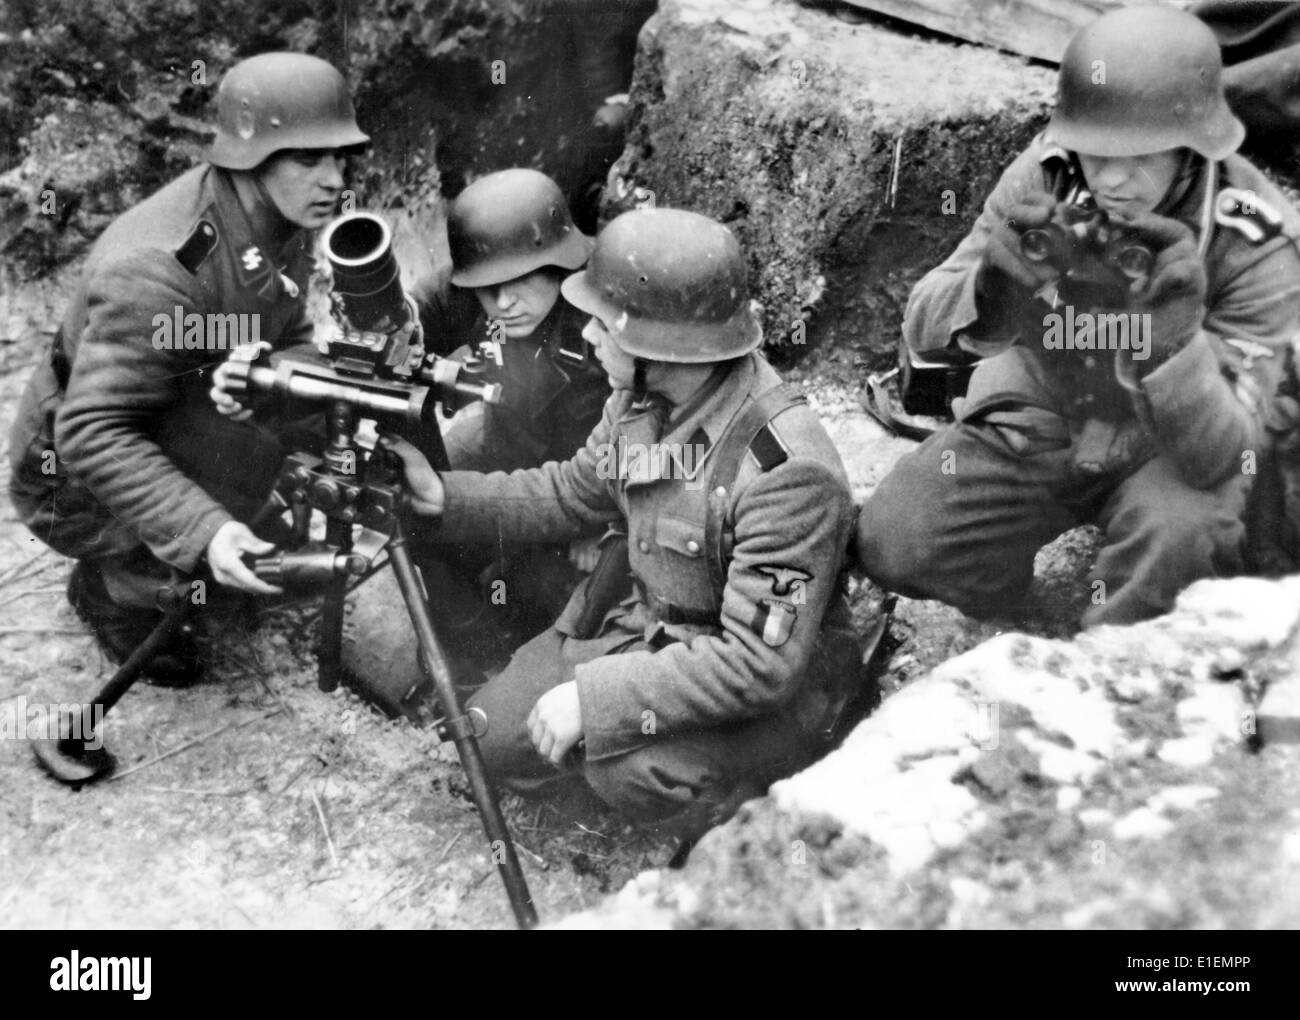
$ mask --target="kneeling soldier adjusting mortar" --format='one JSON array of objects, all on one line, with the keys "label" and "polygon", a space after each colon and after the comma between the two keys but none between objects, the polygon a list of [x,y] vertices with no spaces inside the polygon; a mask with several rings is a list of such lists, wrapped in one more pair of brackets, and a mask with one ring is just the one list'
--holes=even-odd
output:
[{"label": "kneeling soldier adjusting mortar", "polygon": [[[324,409],[325,441],[320,453],[297,452],[289,457],[261,517],[291,509],[296,533],[288,549],[244,558],[252,572],[264,581],[284,588],[324,588],[318,686],[332,692],[341,678],[340,647],[345,597],[349,581],[373,569],[380,554],[386,553],[420,648],[420,665],[432,682],[445,717],[435,721],[439,734],[455,743],[518,923],[529,928],[537,918],[507,827],[488,780],[477,740],[486,730],[486,719],[481,711],[463,712],[447,658],[436,632],[422,581],[411,559],[404,520],[409,506],[398,462],[386,448],[368,452],[356,439],[362,417],[413,439],[435,462],[445,465],[446,458],[434,410],[472,400],[499,400],[499,387],[476,379],[479,367],[425,353],[417,314],[402,289],[386,223],[369,213],[343,217],[325,231],[323,247],[334,271],[334,307],[340,329],[328,338],[324,355],[305,351],[271,353],[269,345],[250,345],[236,350],[215,375],[216,393],[225,413],[236,417],[271,402],[278,411]],[[84,723],[81,730],[66,729],[60,741],[39,746],[37,756],[57,775],[60,770],[87,768],[85,741],[73,741],[69,731],[94,735]],[[134,680],[148,647],[133,657],[88,707],[108,709]],[[325,515],[324,544],[313,545],[306,539],[310,516],[314,510]],[[95,779],[112,769],[106,753],[89,762],[89,771],[78,782]],[[157,630],[168,633],[189,603],[181,598]]]},{"label": "kneeling soldier adjusting mortar", "polygon": [[[78,561],[69,580],[68,598],[114,662],[127,658],[161,620],[156,591],[196,572],[217,600],[223,592],[274,593],[244,567],[240,554],[270,548],[249,527],[286,453],[282,423],[232,421],[208,399],[211,373],[230,352],[229,322],[250,324],[240,335],[263,337],[277,349],[310,348],[312,329],[305,298],[315,232],[335,217],[348,156],[365,145],[342,74],[322,59],[295,53],[267,53],[237,63],[223,78],[217,96],[217,131],[205,163],[188,171],[116,219],[95,243],[46,358],[29,380],[10,435],[10,495],[21,519],[43,543]],[[202,666],[194,644],[180,631],[161,645],[145,673],[154,682],[182,685],[194,682]]]}]

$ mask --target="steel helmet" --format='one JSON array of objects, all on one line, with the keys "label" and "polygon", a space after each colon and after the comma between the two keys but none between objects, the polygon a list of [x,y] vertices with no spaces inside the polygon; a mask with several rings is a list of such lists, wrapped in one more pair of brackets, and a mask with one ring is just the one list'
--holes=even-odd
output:
[{"label": "steel helmet", "polygon": [[612,221],[598,237],[588,268],[566,279],[561,287],[564,297],[577,308],[601,319],[619,347],[631,356],[649,360],[684,363],[708,363],[736,358],[758,348],[763,334],[750,303],[743,256],[737,240],[726,227],[705,215],[676,209],[651,208],[623,213]]},{"label": "steel helmet", "polygon": [[469,184],[450,205],[447,220],[448,238],[453,267],[452,284],[470,288],[498,285],[549,265],[569,270],[582,268],[590,254],[593,241],[576,228],[561,189],[550,177],[534,169],[514,168],[493,172]]},{"label": "steel helmet", "polygon": [[366,144],[370,140],[358,127],[347,85],[339,71],[323,59],[299,53],[276,52],[258,55],[239,62],[226,73],[217,92],[217,129],[206,159],[214,165],[233,170],[252,170],[277,151],[292,149],[338,149]]},{"label": "steel helmet", "polygon": [[1070,150],[1103,157],[1137,156],[1182,147],[1191,148],[1209,160],[1221,160],[1240,146],[1245,128],[1229,109],[1223,92],[1221,51],[1213,32],[1197,17],[1184,11],[1160,6],[1132,6],[1109,12],[1079,30],[1072,38],[1061,63],[1055,109],[1047,132],[1052,141]]}]

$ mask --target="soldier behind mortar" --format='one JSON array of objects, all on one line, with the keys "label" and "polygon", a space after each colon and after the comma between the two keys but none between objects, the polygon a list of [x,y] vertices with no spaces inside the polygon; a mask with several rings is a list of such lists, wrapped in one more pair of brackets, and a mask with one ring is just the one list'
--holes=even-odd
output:
[{"label": "soldier behind mortar", "polygon": [[438,517],[443,539],[551,542],[596,534],[609,525],[626,532],[631,585],[583,632],[592,585],[580,585],[554,625],[519,649],[505,670],[470,699],[488,719],[481,745],[492,776],[523,792],[560,782],[584,782],[604,801],[639,821],[694,835],[820,752],[858,672],[862,648],[850,632],[839,576],[854,509],[841,461],[817,418],[757,352],[762,336],[748,298],[742,254],[729,230],[705,216],[677,210],[653,209],[620,215],[599,235],[589,268],[563,282],[564,297],[592,317],[584,330],[614,389],[598,425],[573,457],[511,474],[452,471],[439,477],[413,447],[398,439],[384,439],[403,459],[417,512]]},{"label": "soldier behind mortar", "polygon": [[[498,360],[503,400],[497,405],[475,404],[462,411],[447,429],[445,438],[450,466],[456,470],[495,471],[539,466],[549,460],[565,460],[578,450],[597,423],[610,391],[605,375],[582,335],[584,317],[560,298],[560,282],[567,273],[585,266],[593,241],[576,229],[558,184],[538,171],[516,167],[490,174],[465,187],[448,209],[448,238],[453,267],[452,286],[472,291],[481,308],[489,355]],[[517,621],[521,609],[537,607],[526,636],[532,636],[560,607],[547,595],[570,587],[577,577],[566,567],[561,550],[512,551],[496,550],[514,566],[502,579],[515,596],[505,603]],[[594,544],[580,541],[567,551],[574,567],[590,569],[594,562]],[[482,557],[469,553],[460,564],[482,566]]]},{"label": "soldier behind mortar", "polygon": [[[1243,518],[1257,463],[1263,461],[1300,313],[1300,218],[1269,180],[1236,153],[1244,131],[1223,100],[1219,49],[1211,32],[1190,13],[1144,5],[1108,13],[1075,34],[1061,64],[1057,104],[1049,126],[1004,173],[973,228],[951,257],[917,283],[905,314],[904,339],[918,353],[958,349],[983,357],[954,412],[957,420],[900,461],[864,506],[859,529],[859,556],[868,575],[897,592],[947,602],[974,616],[1015,611],[1032,579],[1035,552],[1064,531],[1091,521],[1104,531],[1104,545],[1094,569],[1084,625],[1132,622],[1168,611],[1178,591],[1197,579],[1231,574],[1243,569]],[[1035,258],[1025,234],[1070,221],[1068,206],[1104,211],[1110,223],[1154,255],[1150,275],[1102,307],[1072,307],[1057,266]],[[1071,322],[1083,325],[1075,337],[1059,334]]]},{"label": "soldier behind mortar", "polygon": [[448,207],[448,239],[453,269],[451,285],[472,292],[482,311],[480,324],[498,367],[494,377],[502,383],[502,402],[492,405],[476,403],[462,411],[447,429],[444,437],[451,466],[459,470],[494,471],[537,466],[551,459],[566,459],[578,449],[597,422],[610,391],[603,370],[591,355],[582,334],[583,317],[559,298],[563,276],[586,265],[593,241],[576,229],[559,187],[547,176],[532,169],[514,168],[490,174],[468,185]]},{"label": "soldier behind mortar", "polygon": [[[309,341],[312,332],[305,301],[315,230],[333,218],[344,183],[345,157],[369,142],[357,125],[345,81],[336,69],[319,58],[294,53],[268,53],[242,61],[227,73],[217,94],[217,132],[205,164],[194,168],[115,220],[95,245],[48,356],[27,386],[11,435],[11,496],[21,518],[36,536],[62,554],[76,559],[67,597],[114,660],[124,659],[158,622],[157,589],[204,567],[218,584],[253,595],[276,593],[248,570],[240,556],[271,551],[245,524],[265,499],[285,451],[272,431],[220,414],[208,396],[212,371],[238,342],[259,339],[280,348]],[[187,636],[178,636],[147,668],[151,680],[183,684],[197,678],[198,654]]]},{"label": "soldier behind mortar", "polygon": [[[610,390],[605,374],[582,335],[584,316],[559,298],[562,278],[585,265],[594,242],[575,227],[559,186],[536,169],[512,168],[488,174],[466,187],[448,206],[447,223],[453,287],[472,297],[479,309],[473,326],[490,380],[502,384],[499,404],[474,403],[461,410],[443,432],[448,461],[455,470],[509,471],[572,457],[598,422]],[[488,666],[553,621],[582,570],[594,565],[595,541],[542,547],[505,544],[492,535],[487,543],[418,545],[415,552],[432,590],[439,592],[432,606],[451,649],[477,666]],[[401,598],[391,577],[382,573],[359,588],[349,630],[348,661],[374,662],[371,650],[388,642],[409,640],[403,615],[388,612]],[[447,335],[461,340],[466,332],[444,329],[426,306],[426,335],[435,346]],[[361,684],[382,683],[371,671],[353,670]],[[455,326],[454,295],[446,318]],[[460,354],[444,341],[441,353]],[[394,677],[399,686],[412,678]]]}]

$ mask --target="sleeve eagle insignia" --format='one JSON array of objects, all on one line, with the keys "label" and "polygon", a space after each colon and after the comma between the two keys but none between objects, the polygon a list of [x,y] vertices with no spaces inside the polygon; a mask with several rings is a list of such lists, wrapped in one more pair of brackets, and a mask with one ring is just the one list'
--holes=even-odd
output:
[{"label": "sleeve eagle insignia", "polygon": [[812,580],[814,575],[808,572],[798,569],[764,564],[756,567],[757,571],[771,578],[771,589],[773,594],[780,597],[789,595],[797,582],[806,582]]}]

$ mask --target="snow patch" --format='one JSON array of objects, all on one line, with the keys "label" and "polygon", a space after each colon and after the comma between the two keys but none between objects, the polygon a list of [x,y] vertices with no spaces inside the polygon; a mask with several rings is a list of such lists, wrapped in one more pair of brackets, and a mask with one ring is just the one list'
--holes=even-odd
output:
[{"label": "snow patch", "polygon": [[[1243,577],[1226,580],[1203,580],[1192,585],[1177,599],[1177,608],[1189,628],[1199,624],[1212,632],[1211,637],[1242,648],[1254,649],[1275,647],[1283,643],[1300,623],[1300,576],[1280,580]],[[1201,621],[1186,618],[1187,614],[1203,617]]]},{"label": "snow patch", "polygon": [[1114,823],[1113,830],[1116,839],[1127,840],[1145,838],[1159,838],[1173,829],[1174,823],[1158,814],[1150,808],[1145,806],[1138,808]]}]

